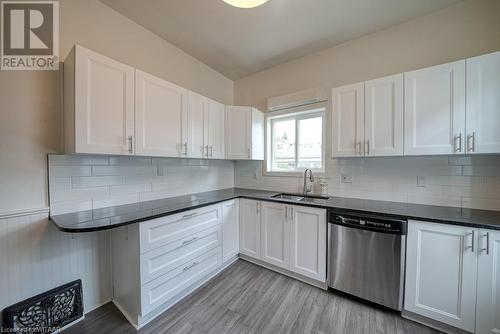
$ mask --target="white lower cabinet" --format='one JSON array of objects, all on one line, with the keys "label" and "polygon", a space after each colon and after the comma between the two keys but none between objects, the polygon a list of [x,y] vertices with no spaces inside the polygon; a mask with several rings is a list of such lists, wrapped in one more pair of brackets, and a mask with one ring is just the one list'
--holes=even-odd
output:
[{"label": "white lower cabinet", "polygon": [[314,280],[320,282],[326,282],[326,259],[327,231],[326,210],[304,206],[288,205],[282,203],[263,201],[246,200],[240,199],[240,253],[244,255]]},{"label": "white lower cabinet", "polygon": [[262,202],[261,227],[261,260],[274,265],[285,269],[289,269],[289,238],[290,234],[289,223],[287,217],[287,211],[289,208],[284,204],[272,202]]},{"label": "white lower cabinet", "polygon": [[500,311],[500,233],[492,231],[458,226],[416,221],[410,221],[408,225],[405,301],[404,310],[469,332],[481,334],[499,333],[500,323],[499,317]]},{"label": "white lower cabinet", "polygon": [[[113,301],[131,323],[139,328],[199,287],[223,268],[223,212],[229,208],[234,201],[208,206],[112,230],[112,241]],[[238,219],[233,212],[227,216]],[[232,222],[233,228],[237,223]]]},{"label": "white lower cabinet", "polygon": [[260,259],[261,251],[261,234],[260,230],[261,226],[260,221],[261,221],[260,214],[260,201],[245,199],[240,199],[240,253],[250,257]]},{"label": "white lower cabinet", "polygon": [[227,201],[222,204],[222,214],[223,226],[222,230],[223,238],[223,262],[230,260],[239,254],[239,202],[238,198],[233,200]]},{"label": "white lower cabinet", "polygon": [[326,281],[326,269],[327,237],[326,210],[313,208],[302,206],[291,206],[291,213],[290,255],[290,270],[300,274],[322,282]]},{"label": "white lower cabinet", "polygon": [[500,333],[500,231],[479,230],[478,259],[478,274],[476,332],[478,334],[496,334]]}]

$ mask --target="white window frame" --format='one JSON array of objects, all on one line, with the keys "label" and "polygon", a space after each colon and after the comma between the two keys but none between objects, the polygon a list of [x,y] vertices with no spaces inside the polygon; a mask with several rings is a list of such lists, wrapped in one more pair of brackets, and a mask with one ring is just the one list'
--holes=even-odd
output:
[{"label": "white window frame", "polygon": [[311,118],[322,117],[322,129],[321,168],[311,169],[315,175],[323,176],[325,172],[326,158],[326,114],[327,108],[326,103],[322,102],[295,108],[286,109],[281,111],[270,112],[266,114],[265,157],[263,172],[263,175],[272,176],[292,176],[301,177],[303,174],[305,169],[297,169],[293,171],[286,171],[272,170],[273,164],[273,121],[278,120],[282,121],[283,120],[292,119],[296,120],[296,128],[295,139],[296,143],[295,148],[295,158],[298,159],[299,141],[299,136],[298,127],[299,129],[298,121]]}]

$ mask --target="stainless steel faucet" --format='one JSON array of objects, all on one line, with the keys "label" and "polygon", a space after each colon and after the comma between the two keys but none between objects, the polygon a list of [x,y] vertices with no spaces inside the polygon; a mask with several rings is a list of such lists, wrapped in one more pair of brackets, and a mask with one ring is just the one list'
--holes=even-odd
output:
[{"label": "stainless steel faucet", "polygon": [[304,173],[303,193],[305,195],[306,195],[311,192],[312,192],[312,184],[308,186],[307,183],[307,174],[309,171],[309,180],[311,183],[314,182],[314,179],[312,171],[310,169],[306,169]]}]

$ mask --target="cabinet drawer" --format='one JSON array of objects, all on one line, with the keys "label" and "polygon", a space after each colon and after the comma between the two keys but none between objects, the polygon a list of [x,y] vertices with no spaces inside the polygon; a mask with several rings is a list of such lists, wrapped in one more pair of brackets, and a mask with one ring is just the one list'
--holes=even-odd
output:
[{"label": "cabinet drawer", "polygon": [[221,215],[220,204],[218,204],[169,216],[147,221],[140,224],[140,244],[141,254],[172,242],[189,236],[200,231],[221,223]]},{"label": "cabinet drawer", "polygon": [[197,233],[175,241],[166,245],[141,255],[140,263],[141,267],[141,284],[144,284],[167,273],[179,266],[200,256],[208,251],[221,245],[221,226],[215,226]]},{"label": "cabinet drawer", "polygon": [[146,284],[141,287],[141,314],[143,316],[175,297],[189,287],[198,282],[203,278],[218,268],[222,265],[222,251],[220,246],[195,259],[187,262],[164,275]]}]

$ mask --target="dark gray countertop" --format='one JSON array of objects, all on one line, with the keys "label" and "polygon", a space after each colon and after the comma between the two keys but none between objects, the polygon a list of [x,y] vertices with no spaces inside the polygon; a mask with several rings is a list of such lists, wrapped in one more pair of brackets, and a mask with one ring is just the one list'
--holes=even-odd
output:
[{"label": "dark gray countertop", "polygon": [[238,188],[230,188],[221,190],[199,193],[177,197],[123,205],[59,215],[49,216],[59,230],[72,233],[101,231],[165,216],[217,203],[236,198],[244,198],[271,201],[329,209],[338,213],[362,213],[381,214],[395,217],[482,228],[500,230],[500,211],[493,211],[413,204],[383,201],[378,201],[337,197],[332,197],[323,200],[319,199],[314,202],[297,202],[273,198],[278,192]]}]

